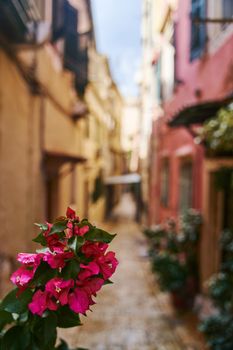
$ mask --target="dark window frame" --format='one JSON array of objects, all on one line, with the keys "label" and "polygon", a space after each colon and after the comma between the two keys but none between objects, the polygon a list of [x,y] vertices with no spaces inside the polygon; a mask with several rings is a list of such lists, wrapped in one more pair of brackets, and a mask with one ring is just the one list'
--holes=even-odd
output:
[{"label": "dark window frame", "polygon": [[170,192],[170,159],[168,158],[164,158],[163,160],[162,158],[161,175],[161,183],[160,181],[161,186],[160,201],[161,205],[165,208],[168,208],[169,206]]},{"label": "dark window frame", "polygon": [[[193,159],[191,158],[180,159],[179,172],[179,184],[178,182],[179,190],[179,197],[178,204],[179,212],[181,213],[188,209],[193,207],[193,197],[194,193],[193,189],[194,179],[194,168]],[[186,182],[191,181],[188,183]]]},{"label": "dark window frame", "polygon": [[[233,4],[232,0],[222,0],[222,17],[225,18],[229,18],[230,16],[233,17]],[[224,31],[230,24],[231,23],[224,23],[222,26],[222,30]]]},{"label": "dark window frame", "polygon": [[195,18],[205,18],[206,16],[207,1],[205,0],[191,0],[191,20],[190,47],[190,61],[192,61],[202,56],[203,53],[205,49],[206,43],[206,36],[207,32],[205,23],[196,23],[192,20]]}]

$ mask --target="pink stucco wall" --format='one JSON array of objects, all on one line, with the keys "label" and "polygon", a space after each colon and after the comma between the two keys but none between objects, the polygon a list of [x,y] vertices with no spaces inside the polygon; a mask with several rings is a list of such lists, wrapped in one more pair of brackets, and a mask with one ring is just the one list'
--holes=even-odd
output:
[{"label": "pink stucco wall", "polygon": [[[184,82],[176,87],[175,91],[171,99],[164,103],[164,117],[154,122],[152,135],[152,139],[156,139],[156,142],[152,142],[152,157],[151,178],[150,183],[151,189],[150,194],[149,219],[150,223],[157,223],[171,216],[177,217],[178,213],[179,193],[179,172],[180,164],[185,157],[193,158],[193,207],[202,210],[202,171],[204,156],[204,151],[201,146],[197,146],[194,142],[193,138],[185,128],[178,128],[172,129],[167,126],[167,121],[173,117],[175,113],[182,109],[186,106],[198,103],[222,98],[233,91],[233,35],[225,41],[214,54],[210,54],[207,50],[201,58],[190,62],[189,58],[190,54],[190,1],[186,0],[180,0],[177,12],[175,18],[177,22],[176,35],[176,45],[177,49],[176,54],[177,59],[176,64],[176,74],[178,79]],[[168,208],[163,208],[160,202],[161,162],[164,157],[170,158],[170,186],[169,203]],[[198,98],[195,93],[196,89],[200,91]]]}]

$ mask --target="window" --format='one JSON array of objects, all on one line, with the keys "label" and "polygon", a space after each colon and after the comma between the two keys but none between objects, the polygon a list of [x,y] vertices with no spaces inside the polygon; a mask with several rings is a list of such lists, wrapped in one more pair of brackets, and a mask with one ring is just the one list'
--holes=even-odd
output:
[{"label": "window", "polygon": [[161,85],[160,90],[161,100],[168,100],[173,95],[174,89],[174,60],[175,56],[174,41],[174,25],[173,20],[170,15],[163,30],[163,36],[164,40],[161,51],[160,62],[160,75]]},{"label": "window", "polygon": [[59,39],[63,36],[64,36],[64,31],[65,19],[64,15],[65,5],[65,1],[63,0],[56,0],[58,1],[53,1],[52,16],[52,41],[55,41]]},{"label": "window", "polygon": [[233,16],[233,1],[231,0],[223,0],[223,17],[225,18],[229,18]]},{"label": "window", "polygon": [[[206,36],[206,25],[203,23],[195,23],[192,19],[191,21],[191,42],[190,59],[192,60],[201,56],[205,48]],[[193,19],[198,19],[207,17],[206,16],[206,0],[192,0],[191,17]]]},{"label": "window", "polygon": [[161,89],[161,59],[160,57],[154,67],[155,77],[155,85],[156,83],[155,90],[155,97],[157,102],[160,103],[161,103],[162,98]]},{"label": "window", "polygon": [[169,201],[169,161],[166,159],[167,160],[163,160],[161,176],[161,202],[164,207],[168,207]]},{"label": "window", "polygon": [[[229,18],[233,17],[233,1],[231,0],[223,0],[222,7],[222,14],[223,18]],[[223,25],[223,29],[224,29],[230,24],[228,23],[227,23]]]},{"label": "window", "polygon": [[214,184],[217,191],[221,191],[221,195],[222,203],[220,207],[221,209],[222,207],[222,228],[225,229],[229,229],[233,230],[233,214],[232,216],[233,210],[233,168],[229,168],[225,167],[227,168],[222,168],[217,171],[214,175],[215,175],[215,184]]},{"label": "window", "polygon": [[182,162],[180,169],[180,174],[179,195],[179,211],[182,212],[192,207],[192,184],[193,180],[192,171],[192,162],[190,161],[184,161],[186,162]]}]

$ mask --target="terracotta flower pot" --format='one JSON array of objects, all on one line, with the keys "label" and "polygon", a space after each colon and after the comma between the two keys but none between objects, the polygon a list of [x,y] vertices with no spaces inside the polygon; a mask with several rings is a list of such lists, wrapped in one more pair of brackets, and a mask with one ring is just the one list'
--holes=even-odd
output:
[{"label": "terracotta flower pot", "polygon": [[171,292],[171,299],[172,305],[173,305],[175,309],[180,310],[187,310],[189,307],[187,302],[187,298],[182,291],[175,291]]},{"label": "terracotta flower pot", "polygon": [[171,292],[171,301],[175,309],[183,311],[192,309],[194,303],[194,299],[198,289],[197,282],[195,278],[194,277],[190,277],[187,281],[186,285],[183,289]]}]

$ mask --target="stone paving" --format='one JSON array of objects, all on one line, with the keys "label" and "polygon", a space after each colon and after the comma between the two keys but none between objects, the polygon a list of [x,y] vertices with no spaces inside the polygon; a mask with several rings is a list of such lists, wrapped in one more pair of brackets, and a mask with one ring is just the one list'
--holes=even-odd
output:
[{"label": "stone paving", "polygon": [[93,313],[89,312],[87,318],[82,318],[83,323],[82,327],[61,331],[61,336],[69,341],[70,346],[74,348],[78,346],[94,350],[201,350],[205,349],[201,337],[195,329],[195,322],[190,321],[190,317],[178,318],[172,308],[170,304],[168,295],[161,293],[150,270],[149,262],[146,256],[146,242],[138,227],[130,218],[133,214],[131,209],[131,215],[117,223],[108,225],[108,229],[113,233],[117,232],[118,234],[111,247],[116,251],[120,263],[116,274],[113,279],[115,285],[107,285],[102,289],[97,298],[97,303],[93,308]]}]

